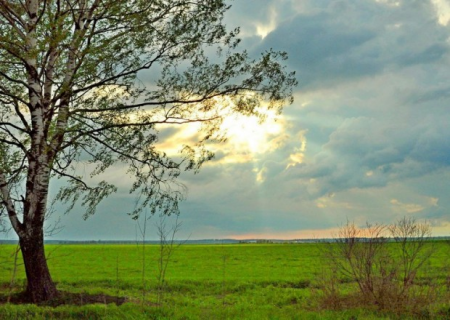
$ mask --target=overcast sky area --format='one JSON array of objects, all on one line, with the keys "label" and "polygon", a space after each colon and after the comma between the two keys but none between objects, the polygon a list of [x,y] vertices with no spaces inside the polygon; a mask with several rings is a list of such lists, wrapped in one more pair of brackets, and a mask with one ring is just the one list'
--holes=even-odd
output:
[{"label": "overcast sky area", "polygon": [[[235,0],[225,19],[229,29],[241,26],[241,47],[255,56],[271,47],[289,53],[288,68],[296,71],[299,84],[295,91],[295,103],[285,108],[281,116],[269,116],[266,123],[260,126],[254,118],[225,121],[230,137],[227,143],[217,148],[216,159],[204,165],[199,174],[182,174],[181,179],[188,189],[187,198],[181,205],[182,229],[176,237],[193,239],[216,238],[306,238],[331,236],[337,227],[349,220],[361,225],[367,221],[391,223],[405,216],[427,221],[432,225],[434,234],[450,236],[450,23],[450,6],[448,0]],[[62,231],[48,239],[91,240],[136,239],[136,223],[127,214],[134,199],[124,190],[110,197],[99,206],[97,214],[84,221],[82,209],[78,207],[69,214],[61,216]],[[191,134],[187,128],[169,133],[161,143],[164,148],[176,147]],[[117,169],[117,176],[112,179],[119,184],[128,182]],[[153,232],[148,238],[157,238]],[[150,224],[158,219],[152,217]]]}]

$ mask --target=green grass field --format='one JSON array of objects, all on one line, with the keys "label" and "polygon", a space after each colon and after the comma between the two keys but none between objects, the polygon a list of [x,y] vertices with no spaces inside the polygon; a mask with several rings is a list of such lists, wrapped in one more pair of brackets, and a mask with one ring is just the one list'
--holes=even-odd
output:
[{"label": "green grass field", "polygon": [[[317,287],[326,269],[322,255],[321,244],[254,244],[250,245],[184,245],[176,248],[168,264],[165,287],[159,291],[157,283],[159,246],[148,244],[145,248],[145,283],[143,279],[143,247],[135,245],[48,245],[46,249],[51,273],[60,290],[77,293],[82,300],[85,294],[104,294],[128,298],[127,302],[121,305],[103,303],[82,306],[66,305],[56,307],[27,305],[4,304],[0,306],[0,319],[200,319],[376,319],[415,318],[414,314],[402,316],[361,308],[338,310],[328,310],[319,304],[320,293]],[[425,319],[450,319],[449,293],[445,285],[448,275],[449,245],[443,242],[437,244],[437,250],[419,277],[424,283],[438,283],[442,285],[440,297],[426,314],[416,316]],[[0,272],[1,294],[9,295],[15,246],[10,245],[0,245]],[[23,268],[20,264],[17,270],[14,292],[21,291],[25,280]],[[355,291],[354,284],[345,282],[341,284],[342,290]]]}]

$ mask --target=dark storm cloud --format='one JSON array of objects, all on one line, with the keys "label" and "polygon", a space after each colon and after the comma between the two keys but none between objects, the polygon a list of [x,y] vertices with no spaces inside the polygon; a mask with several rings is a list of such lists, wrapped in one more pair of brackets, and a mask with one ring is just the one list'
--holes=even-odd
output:
[{"label": "dark storm cloud", "polygon": [[367,74],[373,72],[378,69],[375,63],[355,60],[350,57],[354,50],[375,37],[374,33],[368,30],[349,30],[333,21],[332,15],[324,13],[312,16],[298,16],[292,21],[283,25],[267,36],[262,45],[268,47],[273,47],[285,50],[289,53],[290,57],[289,64],[293,67],[298,69],[298,76],[301,86],[305,86],[324,80],[329,81],[330,77],[335,78],[343,78]]},{"label": "dark storm cloud", "polygon": [[450,129],[445,118],[441,120],[432,118],[426,119],[414,126],[409,125],[405,122],[392,121],[361,117],[347,120],[331,134],[327,143],[323,145],[322,151],[315,155],[311,162],[291,168],[287,173],[288,176],[312,179],[319,179],[321,187],[314,196],[319,197],[331,192],[337,192],[353,188],[361,188],[384,187],[390,182],[403,181],[410,178],[424,176],[442,168],[450,168],[450,144],[448,138],[450,134]]},{"label": "dark storm cloud", "polygon": [[449,48],[446,42],[448,35],[447,29],[439,25],[431,4],[425,1],[415,1],[403,2],[401,6],[391,6],[369,0],[362,1],[331,1],[316,3],[309,12],[299,14],[294,18],[283,22],[256,47],[256,51],[271,47],[286,51],[290,54],[289,65],[297,71],[301,87],[308,88],[324,87],[352,79],[379,74],[386,70],[436,62],[448,53]]},{"label": "dark storm cloud", "polygon": [[450,133],[449,118],[444,119],[433,119],[433,122],[426,128],[424,128],[421,134],[418,138],[414,147],[411,152],[411,157],[420,162],[425,162],[432,163],[440,167],[450,167]]}]

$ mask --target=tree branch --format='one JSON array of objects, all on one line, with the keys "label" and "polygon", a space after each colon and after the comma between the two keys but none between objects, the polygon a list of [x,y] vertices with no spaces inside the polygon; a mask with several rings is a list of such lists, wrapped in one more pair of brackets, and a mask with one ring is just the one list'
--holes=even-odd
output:
[{"label": "tree branch", "polygon": [[64,172],[60,171],[53,167],[52,170],[53,171],[59,175],[63,177],[66,177],[73,180],[82,185],[85,189],[86,190],[93,190],[94,188],[88,186],[85,182],[78,178],[74,176]]},{"label": "tree branch", "polygon": [[25,27],[25,23],[22,19],[19,14],[18,14],[10,7],[8,2],[4,0],[0,0],[1,9],[3,9],[6,11],[0,10],[0,14],[6,19],[7,19],[9,23],[19,35],[22,39],[23,40],[25,40],[26,36],[23,32],[18,26],[17,24],[18,22],[23,29]]},{"label": "tree branch", "polygon": [[[155,102],[151,101],[141,103],[126,105],[119,105],[115,107],[90,109],[86,108],[81,108],[71,111],[71,114],[78,113],[99,113],[109,111],[119,111],[133,109],[137,109],[142,107],[173,104],[181,104],[185,105],[192,104],[201,103],[206,101],[217,97],[224,96],[231,93],[235,95],[242,91],[250,90],[251,88],[245,87],[237,87],[228,89],[206,96],[201,97],[197,99],[188,100],[176,99]],[[258,90],[252,89],[253,92],[258,92]]]},{"label": "tree branch", "polygon": [[4,173],[0,167],[0,191],[2,203],[6,208],[9,218],[14,229],[19,236],[23,236],[24,232],[24,228],[23,224],[19,221],[13,202],[11,198],[9,189],[8,188],[8,183]]}]

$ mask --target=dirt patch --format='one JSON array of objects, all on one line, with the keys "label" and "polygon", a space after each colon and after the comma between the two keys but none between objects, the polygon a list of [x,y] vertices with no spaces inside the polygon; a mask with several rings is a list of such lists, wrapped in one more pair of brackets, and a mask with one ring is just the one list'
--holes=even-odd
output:
[{"label": "dirt patch", "polygon": [[[79,306],[91,304],[112,304],[121,305],[128,300],[124,297],[113,296],[102,294],[72,293],[73,292],[59,291],[59,295],[57,298],[38,304],[39,305],[56,307],[62,305],[77,305]],[[28,296],[23,292],[21,293],[15,293],[9,297],[6,295],[0,295],[0,305],[8,303],[15,304],[28,304],[32,303]]]}]

